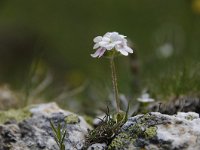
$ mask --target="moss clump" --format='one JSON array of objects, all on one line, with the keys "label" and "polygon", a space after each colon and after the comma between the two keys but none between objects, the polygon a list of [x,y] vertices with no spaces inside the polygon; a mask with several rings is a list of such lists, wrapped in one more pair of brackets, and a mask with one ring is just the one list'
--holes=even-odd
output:
[{"label": "moss clump", "polygon": [[15,110],[16,109],[11,109],[7,111],[0,111],[0,123],[2,124],[6,122],[6,121],[13,120],[17,120],[15,121],[19,122],[25,119],[30,117],[31,115],[31,111],[30,113],[29,108],[26,107],[26,108]]},{"label": "moss clump", "polygon": [[65,119],[66,123],[69,124],[75,124],[80,122],[80,121],[77,115],[73,114],[68,115]]},{"label": "moss clump", "polygon": [[[107,108],[107,110],[106,114],[102,120],[101,118],[101,123],[94,129],[90,131],[89,132],[87,136],[86,135],[86,140],[85,144],[84,149],[86,149],[91,145],[95,143],[104,143],[109,144],[113,139],[119,132],[119,131],[124,124],[127,120],[127,112],[121,112],[111,115],[110,116],[109,108]],[[117,142],[116,140],[116,144],[120,144]]]},{"label": "moss clump", "polygon": [[94,129],[90,131],[89,132],[87,136],[86,135],[86,140],[85,149],[86,149],[91,145],[95,143],[109,143],[113,138],[120,127],[118,125],[120,124],[116,124],[116,123],[113,119],[108,116],[107,117],[104,122],[102,119],[102,121],[99,126],[98,126]]},{"label": "moss clump", "polygon": [[134,121],[132,125],[130,126],[125,127],[125,129],[116,136],[111,143],[108,148],[109,150],[116,149],[114,150],[123,149],[129,149],[131,146],[131,150],[133,148],[141,147],[141,148],[145,146],[145,142],[144,141],[148,142],[149,141],[155,137],[156,137],[157,133],[157,129],[156,124],[158,124],[158,123],[155,116],[150,114],[145,114]]}]

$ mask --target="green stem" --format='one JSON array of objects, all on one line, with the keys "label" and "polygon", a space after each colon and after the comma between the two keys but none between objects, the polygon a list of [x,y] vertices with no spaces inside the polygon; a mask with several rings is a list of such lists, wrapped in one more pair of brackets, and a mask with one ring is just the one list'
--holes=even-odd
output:
[{"label": "green stem", "polygon": [[116,72],[114,60],[114,57],[111,57],[110,59],[110,63],[112,75],[112,79],[114,94],[117,108],[117,112],[121,111],[120,110],[120,104],[118,91],[117,80]]}]

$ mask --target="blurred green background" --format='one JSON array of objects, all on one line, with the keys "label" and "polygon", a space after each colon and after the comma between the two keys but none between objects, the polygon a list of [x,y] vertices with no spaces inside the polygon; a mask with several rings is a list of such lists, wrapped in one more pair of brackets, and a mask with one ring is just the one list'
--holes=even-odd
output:
[{"label": "blurred green background", "polygon": [[128,99],[134,102],[144,89],[148,90],[151,96],[157,100],[168,100],[173,97],[178,97],[182,95],[198,95],[200,88],[200,20],[200,0],[123,0],[62,0],[54,1],[44,0],[40,1],[32,0],[0,0],[0,88],[4,93],[5,97],[5,90],[11,90],[17,102],[9,106],[21,107],[29,103],[34,103],[50,101],[56,101],[63,107],[76,112],[81,112],[89,114],[94,113],[94,109],[99,109],[109,105],[109,95],[112,91],[109,62],[105,58],[95,59],[91,58],[90,54],[94,52],[93,47],[93,39],[95,36],[102,35],[108,32],[116,31],[127,36],[135,52],[129,58],[125,57],[120,57],[116,60],[119,85],[120,92],[127,96]]}]

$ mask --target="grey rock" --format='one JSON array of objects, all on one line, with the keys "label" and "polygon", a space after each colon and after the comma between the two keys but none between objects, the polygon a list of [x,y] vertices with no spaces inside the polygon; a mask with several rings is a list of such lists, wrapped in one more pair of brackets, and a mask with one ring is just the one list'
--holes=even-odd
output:
[{"label": "grey rock", "polygon": [[148,150],[200,150],[200,121],[199,114],[192,112],[184,113],[180,112],[176,115],[170,116],[155,112],[156,113],[151,113],[143,115],[138,115],[129,119],[124,125],[119,133],[113,140],[107,149],[124,150],[126,149],[135,150],[143,149]]},{"label": "grey rock", "polygon": [[67,122],[66,128],[67,132],[64,142],[67,150],[78,150],[83,148],[85,140],[85,136],[87,133],[88,129],[92,129],[85,121],[82,117],[67,111],[61,109],[54,103],[49,103],[47,104],[42,104],[34,106],[30,108],[31,117],[22,121],[18,122],[14,122],[12,121],[5,124],[0,124],[0,150],[58,150],[58,148],[55,141],[54,142],[54,137],[53,132],[50,126],[50,119],[56,126],[59,122],[63,128],[66,122]]},{"label": "grey rock", "polygon": [[[191,112],[186,113],[180,112],[175,115],[167,115],[156,112],[152,112],[144,115],[143,114],[132,117],[125,123],[110,144],[100,143],[95,143],[89,146],[88,150],[103,150],[107,149],[114,150],[137,150],[141,149],[150,150],[200,150],[200,122],[199,113]],[[67,132],[64,142],[67,150],[80,150],[85,148],[85,138],[88,132],[91,128],[82,117],[71,112],[60,109],[55,103],[50,103],[48,104],[42,104],[33,106],[29,108],[30,116],[23,114],[28,111],[25,109],[23,113],[16,111],[11,111],[13,114],[14,112],[18,115],[22,114],[24,116],[17,118],[20,120],[8,120],[4,124],[0,124],[0,150],[58,150],[57,144],[54,140],[54,135],[49,123],[50,119],[56,126],[59,122],[63,128],[67,122],[66,128]],[[7,114],[0,112],[0,121],[5,121],[6,119],[1,116]],[[8,114],[9,119],[16,115]]]}]

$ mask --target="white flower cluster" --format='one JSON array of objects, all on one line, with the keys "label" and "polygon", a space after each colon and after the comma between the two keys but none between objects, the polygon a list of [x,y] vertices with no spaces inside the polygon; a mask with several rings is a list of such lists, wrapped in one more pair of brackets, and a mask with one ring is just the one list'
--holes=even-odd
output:
[{"label": "white flower cluster", "polygon": [[144,103],[154,102],[155,101],[152,97],[151,99],[149,94],[145,92],[145,93],[142,94],[140,98],[137,99],[139,102]]},{"label": "white flower cluster", "polygon": [[93,48],[93,49],[97,49],[97,51],[93,54],[91,54],[92,58],[93,56],[94,58],[103,56],[103,55],[106,51],[107,50],[109,51],[114,49],[119,52],[123,55],[127,56],[129,52],[130,53],[133,53],[133,51],[129,46],[128,48],[127,41],[125,38],[127,36],[121,35],[117,32],[109,32],[107,33],[103,36],[99,36],[95,37],[93,41],[95,42],[95,44]]}]

